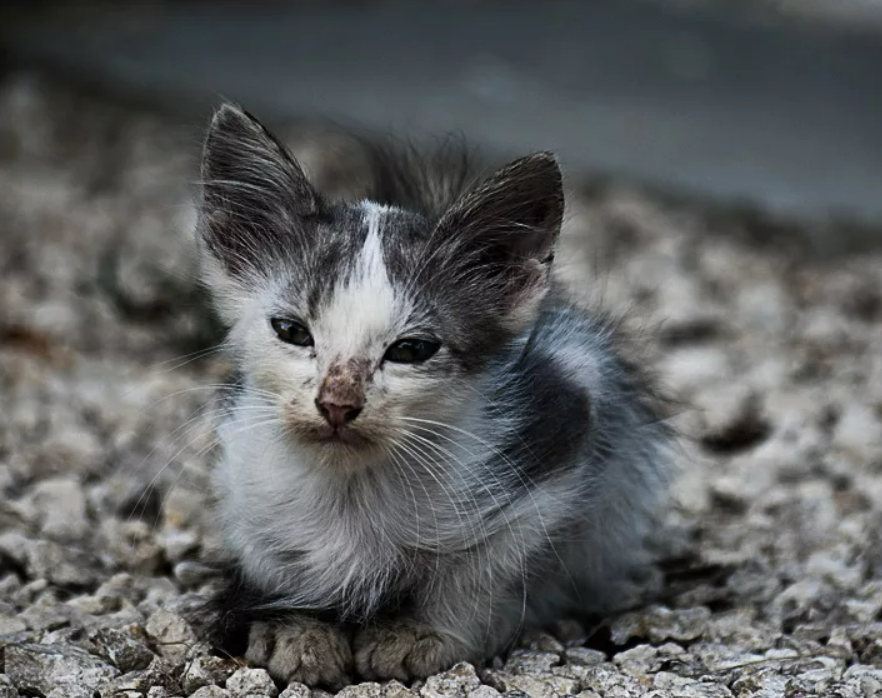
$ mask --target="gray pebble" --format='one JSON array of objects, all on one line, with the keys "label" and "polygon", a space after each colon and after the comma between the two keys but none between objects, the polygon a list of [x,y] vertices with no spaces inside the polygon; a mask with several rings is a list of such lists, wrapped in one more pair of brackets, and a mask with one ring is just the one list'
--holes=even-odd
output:
[{"label": "gray pebble", "polygon": [[447,671],[428,678],[420,691],[422,698],[464,698],[471,691],[479,687],[481,682],[477,675],[474,667],[468,663],[459,663]]},{"label": "gray pebble", "polygon": [[160,654],[174,664],[179,664],[185,661],[189,655],[191,650],[197,644],[197,637],[192,629],[185,619],[167,610],[158,610],[150,616],[145,626],[145,630],[157,647]]},{"label": "gray pebble", "polygon": [[273,698],[278,695],[278,689],[266,670],[258,668],[254,669],[243,668],[238,670],[229,677],[226,682],[226,688],[234,698],[244,698],[251,695],[269,696]]},{"label": "gray pebble", "polygon": [[191,694],[191,698],[229,698],[232,694],[225,689],[215,685],[209,685],[201,688]]},{"label": "gray pebble", "polygon": [[93,692],[118,675],[118,671],[108,663],[77,647],[67,645],[18,644],[7,646],[5,650],[5,671],[20,690],[48,694],[52,689],[63,686],[77,686]]}]

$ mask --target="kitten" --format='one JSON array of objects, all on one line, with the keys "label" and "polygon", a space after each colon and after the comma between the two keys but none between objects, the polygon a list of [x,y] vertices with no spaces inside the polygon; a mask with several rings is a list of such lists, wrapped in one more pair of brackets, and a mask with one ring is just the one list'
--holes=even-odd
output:
[{"label": "kitten", "polygon": [[376,177],[372,201],[331,201],[316,190],[288,150],[253,117],[226,104],[213,117],[203,153],[203,192],[198,229],[207,285],[229,330],[227,348],[238,378],[223,397],[223,415],[217,426],[222,453],[214,474],[217,513],[232,561],[225,587],[215,600],[216,642],[264,666],[278,679],[339,687],[355,674],[372,680],[423,678],[461,660],[480,661],[506,648],[524,627],[546,624],[560,615],[608,610],[630,599],[651,558],[643,540],[655,523],[656,500],[665,489],[669,435],[638,372],[618,355],[612,325],[571,305],[549,273],[565,209],[561,173],[553,156],[542,153],[518,159],[475,184],[466,160],[443,156],[420,166],[410,157],[372,154]]}]

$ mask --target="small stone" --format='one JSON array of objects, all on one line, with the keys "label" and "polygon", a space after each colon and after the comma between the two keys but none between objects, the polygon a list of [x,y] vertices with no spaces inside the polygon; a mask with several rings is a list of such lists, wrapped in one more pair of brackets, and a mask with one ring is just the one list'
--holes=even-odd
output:
[{"label": "small stone", "polygon": [[226,681],[226,688],[234,698],[244,698],[248,695],[255,694],[275,698],[278,694],[278,690],[266,669],[259,669],[243,668],[232,674]]},{"label": "small stone", "polygon": [[506,680],[507,693],[514,691],[519,691],[533,698],[557,698],[563,695],[572,695],[577,694],[581,687],[578,680],[559,676],[546,675],[542,676],[520,675],[511,675]]},{"label": "small stone", "polygon": [[491,687],[486,685],[482,685],[467,693],[467,698],[499,698],[500,692]]},{"label": "small stone", "polygon": [[606,661],[606,655],[602,652],[595,650],[582,647],[574,647],[566,649],[565,656],[567,662],[578,665],[589,666],[596,665]]},{"label": "small stone", "polygon": [[175,676],[175,666],[167,660],[156,657],[147,669],[130,672],[115,679],[104,692],[111,696],[128,692],[133,692],[137,694],[145,694],[151,687],[159,686],[169,690],[181,690]]},{"label": "small stone", "polygon": [[239,664],[233,660],[208,655],[197,657],[188,664],[183,679],[183,687],[186,693],[191,693],[204,686],[222,684],[239,668]]},{"label": "small stone", "polygon": [[140,638],[145,638],[143,629],[139,626],[132,626],[127,630],[105,629],[96,629],[89,632],[86,640],[88,644],[87,649],[94,654],[105,658],[123,673],[144,669],[148,667],[154,659],[155,655]]},{"label": "small stone", "polygon": [[32,540],[13,530],[0,535],[0,551],[26,568],[30,577],[39,580],[47,580],[61,586],[89,586],[95,582],[100,568],[86,551],[69,546],[64,546],[49,540]]},{"label": "small stone", "polygon": [[649,645],[640,645],[636,647],[616,654],[613,658],[613,662],[620,667],[623,672],[634,677],[640,677],[651,673],[657,670],[661,663],[659,659],[659,653],[658,649]]},{"label": "small stone", "polygon": [[94,692],[85,687],[79,686],[68,685],[55,688],[46,695],[46,698],[94,698]]},{"label": "small stone", "polygon": [[75,471],[89,474],[94,473],[99,469],[103,459],[104,448],[98,437],[89,430],[78,425],[68,423],[59,425],[48,433],[43,449],[47,466],[54,466],[49,472],[53,469],[57,472],[70,472]]},{"label": "small stone", "polygon": [[67,625],[71,618],[70,608],[59,602],[52,592],[47,591],[43,594],[32,604],[22,612],[19,617],[31,630],[52,630]]},{"label": "small stone", "polygon": [[7,646],[5,650],[5,671],[19,689],[29,692],[49,693],[52,689],[64,685],[71,685],[85,688],[93,692],[101,685],[109,681],[118,675],[118,671],[102,660],[77,647],[66,645],[19,644]]},{"label": "small stone", "polygon": [[396,680],[393,680],[384,686],[382,692],[383,698],[417,698],[418,694],[414,691],[408,688]]},{"label": "small stone", "polygon": [[515,650],[510,655],[504,666],[506,671],[517,674],[523,674],[550,673],[552,667],[558,666],[561,662],[560,656],[556,653],[530,650]]},{"label": "small stone", "polygon": [[692,682],[679,687],[672,693],[677,698],[732,698],[733,694],[731,690],[722,683],[708,682]]},{"label": "small stone", "polygon": [[228,698],[231,696],[230,692],[223,688],[213,685],[208,685],[199,689],[192,694],[190,698]]},{"label": "small stone", "polygon": [[705,346],[679,348],[668,354],[662,366],[662,374],[667,385],[679,392],[686,394],[705,384],[716,382],[721,382],[731,375],[731,365],[725,353],[720,348]]},{"label": "small stone", "polygon": [[693,679],[689,677],[684,677],[668,671],[659,671],[653,675],[652,685],[656,688],[672,691],[693,682]]},{"label": "small stone", "polygon": [[832,441],[833,447],[864,462],[882,453],[882,421],[871,408],[860,404],[850,404],[845,408],[836,425]]},{"label": "small stone", "polygon": [[664,607],[657,606],[641,612],[624,614],[614,620],[611,629],[613,642],[618,645],[624,645],[631,637],[648,638],[652,644],[661,644],[667,640],[682,641],[689,641],[697,639],[705,633],[711,614],[709,608],[698,606],[698,607],[672,610]]},{"label": "small stone", "polygon": [[739,290],[735,300],[737,309],[745,324],[753,325],[757,329],[772,332],[779,332],[783,330],[787,321],[792,315],[791,303],[778,282],[759,282],[745,285]]},{"label": "small stone", "polygon": [[0,698],[19,698],[19,694],[10,677],[5,674],[0,674]]},{"label": "small stone", "polygon": [[381,698],[383,695],[383,688],[380,683],[367,681],[345,687],[337,694],[337,698]]},{"label": "small stone", "polygon": [[0,578],[0,598],[9,599],[21,589],[22,585],[21,581],[15,573],[9,573]]},{"label": "small stone", "polygon": [[90,526],[86,510],[86,496],[78,479],[67,476],[45,480],[36,484],[31,493],[29,498],[38,516],[38,524],[43,535],[56,540],[65,541],[78,540],[88,533]]},{"label": "small stone", "polygon": [[166,607],[175,602],[180,597],[180,592],[177,588],[172,580],[166,577],[152,577],[147,582],[146,588],[143,592],[143,598],[138,605],[139,610],[149,615],[160,610],[167,610]]},{"label": "small stone", "polygon": [[81,595],[71,599],[66,602],[67,606],[84,614],[99,616],[115,612],[119,610],[121,605],[121,598],[114,596],[94,594],[90,595]]},{"label": "small stone", "polygon": [[125,601],[121,608],[116,612],[104,615],[88,616],[73,614],[78,623],[81,620],[86,627],[97,629],[100,628],[115,629],[124,628],[135,625],[143,626],[146,621],[146,617],[137,608]]},{"label": "small stone", "polygon": [[602,696],[643,696],[645,691],[642,685],[638,680],[623,674],[611,663],[605,663],[591,667],[585,667],[586,671],[581,681],[583,690],[593,691]]},{"label": "small stone", "polygon": [[32,576],[44,578],[60,586],[91,586],[98,577],[100,568],[86,551],[61,545],[50,541],[37,541],[31,550],[28,559],[28,568]]},{"label": "small stone", "polygon": [[514,693],[518,693],[533,698],[558,698],[558,694],[554,690],[547,682],[537,677],[522,675],[510,676],[506,681],[506,696],[510,696]]},{"label": "small stone", "polygon": [[[312,698],[312,693],[307,685],[296,682],[292,682],[279,694],[278,698]],[[409,690],[394,681],[390,683],[395,683],[407,690]]]},{"label": "small stone", "polygon": [[137,601],[137,593],[135,587],[135,581],[132,575],[126,572],[121,572],[115,574],[101,584],[95,592],[94,596],[101,598],[105,597],[119,600],[123,599],[133,602]]},{"label": "small stone", "polygon": [[17,606],[25,606],[32,603],[48,588],[49,584],[48,580],[42,578],[31,581],[25,584],[12,595],[12,602]]},{"label": "small stone", "polygon": [[711,443],[719,442],[731,437],[745,425],[752,424],[759,409],[756,398],[749,386],[739,383],[716,385],[698,392],[694,400],[696,408],[700,411],[704,424],[702,439]]},{"label": "small stone", "polygon": [[183,663],[187,658],[191,649],[197,642],[197,638],[193,630],[184,618],[166,610],[158,610],[149,617],[145,628],[146,632],[154,641],[161,655],[175,664]]},{"label": "small stone", "polygon": [[[707,642],[698,642],[690,647],[690,651],[696,658],[699,666],[705,667],[702,673],[724,671],[734,667],[750,666],[760,661],[766,661],[773,657],[748,652],[732,646]],[[791,657],[795,654],[792,650],[786,650],[783,655]]]},{"label": "small stone", "polygon": [[20,632],[26,629],[27,627],[23,620],[18,616],[9,615],[4,613],[0,615],[0,635],[5,635]]},{"label": "small stone", "polygon": [[880,669],[860,664],[856,664],[849,667],[845,672],[843,676],[843,680],[848,680],[859,679],[863,685],[872,685],[882,687],[882,669]]},{"label": "small stone", "polygon": [[463,662],[457,664],[449,670],[428,678],[425,684],[420,690],[420,694],[425,698],[463,698],[471,691],[479,687],[481,682],[471,664]]},{"label": "small stone", "polygon": [[152,525],[138,519],[126,520],[108,518],[101,523],[100,530],[108,552],[116,563],[131,571],[146,574],[158,574],[164,563],[163,549],[156,541]]},{"label": "small stone", "polygon": [[157,686],[159,685],[150,687],[147,692],[147,698],[168,698],[169,694],[167,690],[164,686]]},{"label": "small stone", "polygon": [[165,532],[160,540],[165,550],[165,554],[167,559],[172,562],[179,562],[189,554],[196,550],[199,544],[199,539],[196,533],[191,530],[172,529]]},{"label": "small stone", "polygon": [[205,494],[182,487],[175,487],[167,495],[163,504],[164,528],[171,529],[178,529],[197,528],[205,513]]},{"label": "small stone", "polygon": [[861,650],[860,655],[860,663],[871,665],[877,668],[882,668],[882,638],[876,638]]}]

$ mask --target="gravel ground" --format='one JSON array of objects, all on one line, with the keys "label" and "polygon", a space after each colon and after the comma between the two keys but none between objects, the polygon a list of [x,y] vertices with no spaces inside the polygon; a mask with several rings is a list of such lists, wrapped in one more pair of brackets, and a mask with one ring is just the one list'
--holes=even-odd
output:
[{"label": "gravel ground", "polygon": [[[673,561],[665,600],[588,628],[563,620],[551,633],[531,635],[511,656],[478,668],[465,664],[411,687],[365,683],[343,690],[344,698],[387,698],[600,697],[882,696],[882,287],[882,254],[825,260],[807,260],[796,250],[759,242],[763,229],[610,185],[576,196],[565,242],[566,273],[590,298],[627,311],[665,383],[683,404],[674,420],[684,439],[666,543]],[[213,326],[187,280],[193,269],[184,234],[194,219],[188,191],[198,140],[159,118],[74,94],[30,76],[15,74],[0,79],[0,556],[0,698],[23,696],[288,696],[328,698],[299,685],[275,687],[263,670],[211,655],[184,618],[211,581],[207,562],[219,546],[207,518],[206,476],[213,444],[204,408],[211,384],[223,379],[224,362],[208,348]]]}]

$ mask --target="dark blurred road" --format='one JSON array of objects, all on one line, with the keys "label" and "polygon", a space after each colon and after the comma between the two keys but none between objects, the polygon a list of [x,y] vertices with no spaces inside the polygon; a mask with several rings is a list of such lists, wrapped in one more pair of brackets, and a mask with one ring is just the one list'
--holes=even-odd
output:
[{"label": "dark blurred road", "polygon": [[871,223],[882,223],[882,40],[877,36],[830,30],[761,26],[719,16],[676,13],[654,5],[597,0],[589,2],[380,3],[306,6],[194,3],[170,4],[144,21],[134,22],[123,13],[89,15],[88,21],[26,23],[6,39],[14,56],[72,67],[111,85],[202,106],[222,93],[257,111],[281,116],[317,112],[342,120],[416,135],[460,129],[475,140],[504,151],[555,149],[569,168],[622,175],[679,191],[752,202],[779,213],[812,218],[839,212]]}]

